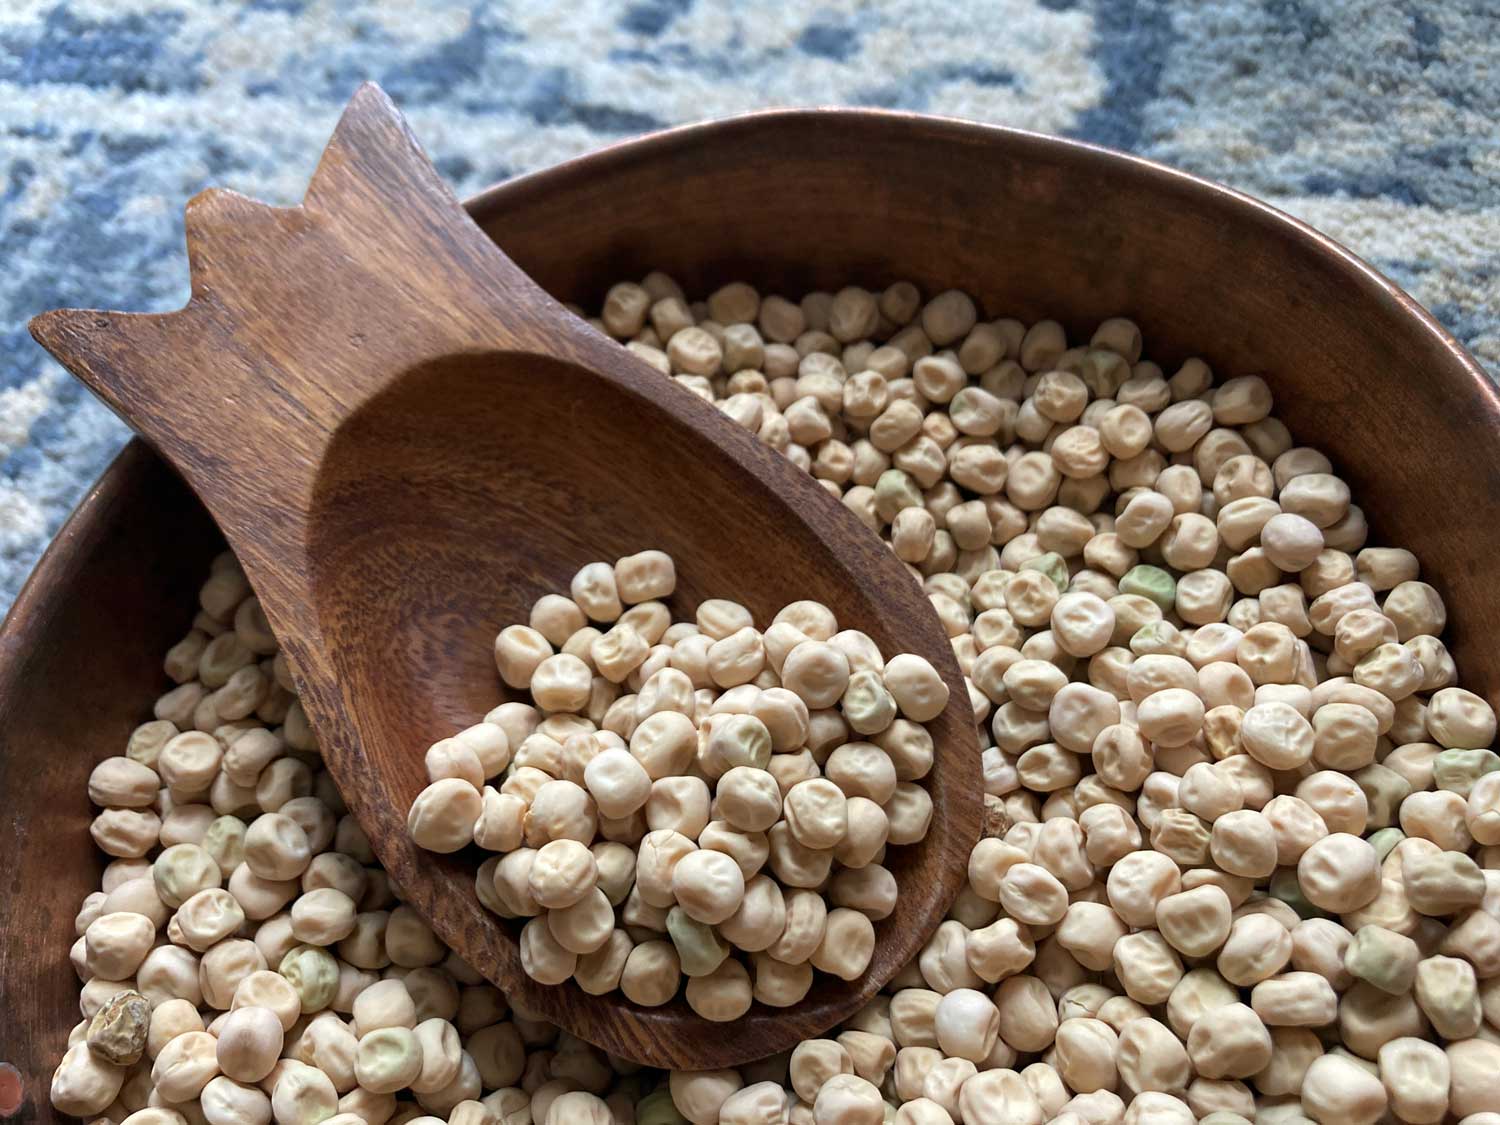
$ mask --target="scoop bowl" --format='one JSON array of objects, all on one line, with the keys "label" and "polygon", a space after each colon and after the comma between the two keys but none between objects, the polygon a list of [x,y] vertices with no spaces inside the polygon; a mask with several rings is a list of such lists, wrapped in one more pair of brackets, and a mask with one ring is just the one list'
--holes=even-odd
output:
[{"label": "scoop bowl", "polygon": [[[711,405],[673,383],[565,310],[489,241],[441,182],[388,97],[367,85],[348,106],[300,208],[276,209],[221,190],[198,196],[187,210],[194,297],[182,311],[156,316],[64,310],[36,318],[34,336],[156,446],[205,503],[237,555],[283,648],[328,769],[399,893],[462,958],[501,987],[517,1007],[636,1063],[683,1069],[719,1068],[787,1048],[848,1016],[916,955],[960,889],[980,818],[979,751],[966,689],[947,638],[921,588],[883,544],[811,478]],[[948,682],[950,703],[933,723],[932,822],[925,840],[890,853],[900,901],[878,927],[871,966],[853,982],[823,975],[800,1003],[781,1010],[755,1005],[728,1036],[677,999],[656,1009],[531,980],[519,962],[518,926],[486,913],[474,893],[475,856],[419,852],[407,834],[406,813],[423,784],[426,746],[475,722],[506,697],[491,657],[494,635],[584,565],[650,548],[673,555],[681,580],[671,604],[682,618],[707,596],[734,597],[765,627],[781,606],[806,597],[828,604],[844,627],[864,630],[886,653],[919,652]]]}]

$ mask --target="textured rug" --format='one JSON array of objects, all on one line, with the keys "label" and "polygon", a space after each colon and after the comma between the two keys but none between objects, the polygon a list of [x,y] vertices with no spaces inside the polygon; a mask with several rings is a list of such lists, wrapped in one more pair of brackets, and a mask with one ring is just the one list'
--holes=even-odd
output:
[{"label": "textured rug", "polygon": [[33,312],[62,304],[160,311],[186,299],[181,203],[204,185],[225,184],[274,203],[296,202],[342,104],[363,78],[378,79],[403,107],[443,171],[462,192],[586,151],[610,140],[680,122],[779,104],[858,104],[926,110],[1075,136],[1160,159],[1262,196],[1342,240],[1404,285],[1493,370],[1500,370],[1500,12],[1491,0],[846,0],[772,6],[752,0],[585,0],[494,3],[427,0],[0,0],[0,612],[9,604],[51,535],[127,436],[123,427],[30,342],[24,323]]}]

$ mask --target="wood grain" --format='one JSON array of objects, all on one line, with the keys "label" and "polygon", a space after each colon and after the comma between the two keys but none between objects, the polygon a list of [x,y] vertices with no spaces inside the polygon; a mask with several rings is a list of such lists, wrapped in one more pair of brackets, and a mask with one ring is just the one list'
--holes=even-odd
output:
[{"label": "wood grain", "polygon": [[[661,266],[698,294],[734,278],[795,296],[805,287],[912,280],[929,293],[956,284],[975,294],[992,315],[1059,316],[1075,335],[1120,312],[1145,326],[1148,354],[1165,362],[1200,353],[1223,375],[1264,372],[1294,433],[1328,453],[1353,484],[1380,541],[1413,547],[1450,607],[1449,637],[1465,684],[1499,704],[1500,536],[1488,514],[1500,489],[1500,404],[1480,367],[1407,296],[1329,239],[1242,195],[1160,166],[1070,142],[977,125],[868,111],[773,112],[646,137],[495,188],[470,201],[470,212],[521,268],[558,297],[594,306],[610,283]],[[0,835],[0,874],[8,908],[0,911],[0,990],[6,1002],[0,1052],[27,1076],[29,1101],[21,1121],[63,1121],[46,1104],[47,1079],[77,1016],[77,983],[67,963],[75,905],[97,885],[98,862],[85,832],[85,778],[94,761],[118,751],[164,681],[157,661],[191,616],[191,597],[212,553],[210,522],[188,493],[139,442],[120,456],[51,547],[0,632],[0,792],[12,795]],[[493,587],[496,619],[527,594]],[[445,702],[441,717],[457,726],[466,704]],[[509,578],[542,589],[546,574]]]},{"label": "wood grain", "polygon": [[[274,209],[225,191],[200,194],[186,212],[194,297],[183,311],[153,316],[63,310],[36,318],[35,336],[153,444],[203,500],[239,557],[287,654],[329,768],[403,898],[421,911],[444,941],[531,1012],[625,1058],[689,1070],[723,1066],[788,1048],[847,1017],[917,953],[960,889],[980,818],[979,755],[966,691],[948,642],[921,589],[873,534],[811,479],[728,418],[591,330],[526,277],[475,225],[438,177],[386,96],[367,86],[350,102],[300,208]],[[517,927],[485,912],[473,893],[474,856],[440,857],[418,851],[406,835],[406,811],[425,782],[422,755],[429,743],[477,720],[504,697],[491,658],[493,636],[586,563],[649,548],[668,550],[683,576],[675,601],[685,616],[705,596],[734,596],[765,625],[782,605],[802,597],[828,603],[844,626],[863,629],[887,652],[918,651],[949,681],[952,703],[931,728],[939,758],[928,783],[935,814],[927,840],[891,854],[900,894],[897,910],[879,925],[871,969],[854,983],[824,978],[792,1009],[754,1008],[727,1037],[678,1000],[655,1010],[532,981],[519,966]]]}]

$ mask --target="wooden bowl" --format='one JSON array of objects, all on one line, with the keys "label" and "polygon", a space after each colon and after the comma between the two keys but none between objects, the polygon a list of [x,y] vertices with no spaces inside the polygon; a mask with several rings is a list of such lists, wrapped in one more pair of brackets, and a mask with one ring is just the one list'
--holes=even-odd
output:
[{"label": "wooden bowl", "polygon": [[[856,281],[873,287],[908,278],[928,293],[961,286],[992,315],[1055,316],[1084,336],[1106,315],[1128,314],[1143,327],[1149,356],[1166,366],[1198,354],[1222,374],[1265,373],[1292,433],[1330,454],[1371,521],[1374,540],[1413,548],[1449,605],[1449,640],[1466,685],[1500,704],[1500,655],[1489,641],[1500,629],[1500,536],[1487,511],[1500,486],[1500,401],[1480,367],[1409,297],[1328,238],[1247,197],[1157,165],[1068,141],[958,122],[868,111],[770,112],[654,134],[488,190],[469,202],[471,212],[525,270],[556,295],[593,307],[611,282],[660,267],[698,294],[734,278],[786,295]],[[196,589],[219,539],[200,507],[147,449],[135,442],[120,455],[56,539],[0,631],[0,793],[7,795],[0,975],[9,1015],[0,1031],[0,1060],[15,1063],[27,1080],[31,1116],[50,1121],[46,1084],[77,1014],[77,982],[67,961],[74,913],[103,866],[86,831],[90,815],[84,783],[93,762],[119,751],[165,682],[159,670],[162,652],[187,629]]]}]

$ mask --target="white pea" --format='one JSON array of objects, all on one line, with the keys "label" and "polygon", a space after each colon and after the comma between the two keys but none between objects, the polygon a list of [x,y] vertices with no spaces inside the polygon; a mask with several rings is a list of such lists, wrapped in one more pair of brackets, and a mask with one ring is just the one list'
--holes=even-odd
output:
[{"label": "white pea", "polygon": [[603,751],[590,760],[584,771],[584,782],[601,815],[616,818],[627,816],[644,806],[651,793],[652,778],[628,749],[615,748]]},{"label": "white pea", "polygon": [[913,722],[928,722],[937,717],[947,705],[949,692],[946,684],[926,659],[914,654],[898,654],[887,661],[883,675],[885,686],[894,699],[902,715]]},{"label": "white pea", "polygon": [[360,1086],[374,1094],[388,1094],[407,1087],[421,1075],[423,1061],[422,1044],[413,1030],[406,1027],[383,1027],[365,1033],[360,1037],[355,1062],[355,1073]]},{"label": "white pea", "polygon": [[676,901],[691,918],[711,925],[722,922],[737,910],[745,895],[745,880],[739,866],[729,855],[700,848],[685,855],[674,866],[672,876],[672,892]]},{"label": "white pea", "polygon": [[429,784],[416,798],[408,815],[408,830],[419,847],[442,853],[458,851],[473,841],[474,828],[483,810],[483,796],[473,784],[457,778],[446,778]]},{"label": "white pea", "polygon": [[218,1066],[225,1076],[240,1082],[257,1083],[269,1073],[281,1054],[284,1030],[280,1019],[276,1013],[264,1007],[239,1007],[230,1012],[218,1029],[216,1055]]},{"label": "white pea", "polygon": [[840,843],[848,833],[848,801],[838,786],[826,779],[813,779],[795,784],[785,795],[784,814],[788,828],[798,841],[810,848],[829,849]]},{"label": "white pea", "polygon": [[847,657],[839,648],[822,641],[806,641],[793,648],[786,656],[781,672],[783,686],[797,695],[811,709],[831,707],[844,694],[849,682],[850,670]]},{"label": "white pea", "polygon": [[598,868],[593,854],[587,846],[574,839],[559,839],[547,843],[537,850],[529,868],[527,883],[532,899],[540,906],[550,910],[568,907],[584,898],[597,884]]}]

